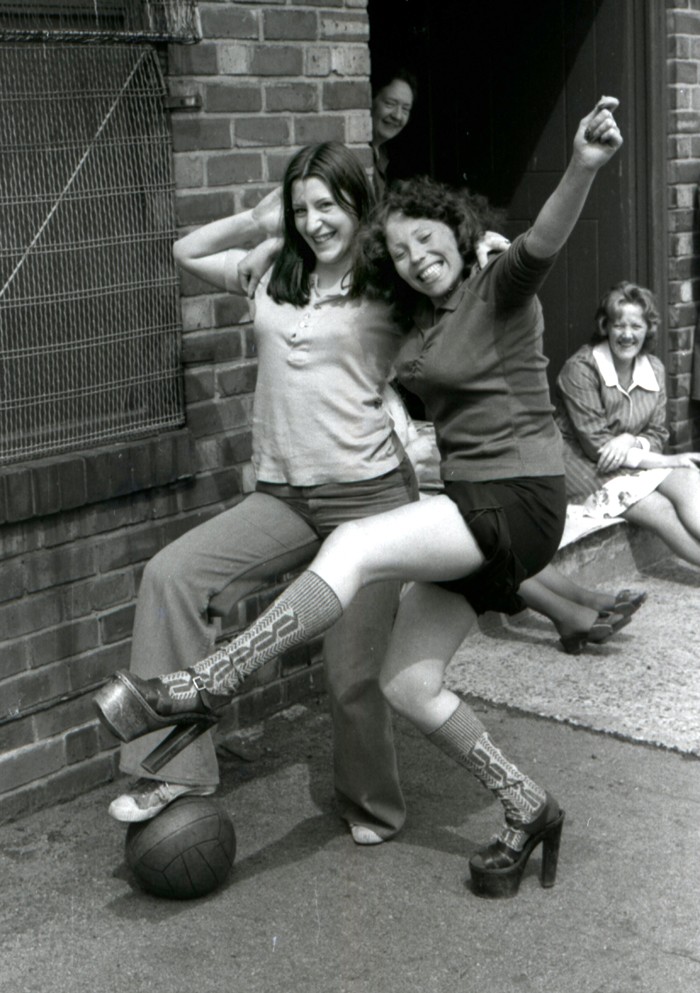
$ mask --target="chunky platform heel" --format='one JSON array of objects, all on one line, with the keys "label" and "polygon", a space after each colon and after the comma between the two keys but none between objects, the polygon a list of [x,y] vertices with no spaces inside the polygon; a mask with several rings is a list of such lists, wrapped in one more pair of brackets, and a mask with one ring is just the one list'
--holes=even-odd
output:
[{"label": "chunky platform heel", "polygon": [[[157,699],[159,693],[150,686],[158,681],[147,681],[123,671],[118,671],[96,695],[93,702],[100,720],[113,735],[123,742],[129,742],[150,732],[173,726],[172,732],[141,762],[145,770],[151,773],[155,773],[198,737],[217,723],[219,717],[212,712],[188,711],[168,713],[168,702]],[[154,696],[154,702],[163,704],[164,713],[159,713],[145,696]]]},{"label": "chunky platform heel", "polygon": [[[558,813],[553,819],[549,819],[539,831],[537,821],[533,826],[534,830],[521,851],[512,850],[499,839],[472,856],[469,863],[472,890],[476,895],[497,898],[508,898],[516,895],[529,858],[538,845],[543,845],[540,872],[541,887],[549,888],[555,885],[562,829],[565,815],[557,806]],[[549,803],[544,813],[549,812]]]}]

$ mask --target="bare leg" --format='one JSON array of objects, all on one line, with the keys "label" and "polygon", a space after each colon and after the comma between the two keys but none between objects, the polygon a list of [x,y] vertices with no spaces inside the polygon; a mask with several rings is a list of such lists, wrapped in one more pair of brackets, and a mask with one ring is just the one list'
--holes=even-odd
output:
[{"label": "bare leg", "polygon": [[692,468],[677,468],[658,486],[658,492],[665,496],[672,504],[679,520],[690,536],[696,543],[700,543],[700,471]]},{"label": "bare leg", "polygon": [[615,602],[615,595],[591,590],[581,586],[555,568],[550,563],[533,578],[539,580],[542,585],[555,594],[575,604],[592,609],[597,615],[600,611],[613,609]]},{"label": "bare leg", "polygon": [[359,588],[373,582],[392,579],[432,582],[456,579],[472,573],[484,563],[484,556],[454,503],[448,497],[441,495],[425,501],[411,504],[383,514],[341,525],[326,540],[309,568],[333,590],[343,606],[350,602]]},{"label": "bare leg", "polygon": [[427,735],[430,741],[468,770],[500,800],[505,812],[505,820],[497,840],[471,858],[470,865],[473,880],[484,885],[477,891],[500,895],[512,895],[519,880],[509,879],[500,894],[487,885],[492,870],[506,870],[516,866],[533,835],[557,834],[557,844],[563,817],[555,800],[541,787],[517,768],[494,744],[483,725],[466,703],[442,685],[445,667],[475,621],[475,613],[462,597],[434,586],[415,583],[401,601],[389,651],[382,670],[381,685],[391,705]]},{"label": "bare leg", "polygon": [[541,573],[521,583],[519,591],[527,606],[551,620],[561,637],[565,638],[575,634],[582,634],[589,630],[597,620],[599,612],[597,609],[582,605],[554,591],[540,580]]},{"label": "bare leg", "polygon": [[627,520],[656,534],[668,545],[672,552],[693,565],[700,566],[700,541],[693,536],[681,520],[674,504],[669,497],[660,489],[650,494],[628,509],[623,515]]},{"label": "bare leg", "polygon": [[425,734],[430,734],[450,717],[460,702],[458,697],[442,684],[447,665],[476,622],[476,615],[464,597],[432,585],[414,583],[402,598],[393,629],[391,641],[380,674],[380,686],[391,707],[414,724]]}]

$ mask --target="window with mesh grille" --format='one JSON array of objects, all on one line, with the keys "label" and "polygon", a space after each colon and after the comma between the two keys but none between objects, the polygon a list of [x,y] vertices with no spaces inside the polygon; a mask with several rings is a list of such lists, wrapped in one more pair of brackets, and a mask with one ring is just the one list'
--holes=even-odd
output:
[{"label": "window with mesh grille", "polygon": [[133,41],[194,42],[200,38],[195,0],[0,0],[0,40],[11,41],[39,40],[101,42],[112,40]]},{"label": "window with mesh grille", "polygon": [[184,421],[181,375],[178,282],[171,255],[174,219],[171,140],[163,102],[164,86],[157,57],[151,46],[26,44],[0,45],[0,198],[3,222],[0,226],[0,465],[137,437],[180,426]]}]

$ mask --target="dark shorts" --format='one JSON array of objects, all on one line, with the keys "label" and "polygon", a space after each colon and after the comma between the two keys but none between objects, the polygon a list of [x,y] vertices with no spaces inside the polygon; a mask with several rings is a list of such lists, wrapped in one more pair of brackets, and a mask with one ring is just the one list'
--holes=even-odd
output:
[{"label": "dark shorts", "polygon": [[510,614],[518,613],[527,606],[517,592],[521,582],[537,573],[550,562],[558,548],[563,532],[566,514],[565,477],[558,476],[509,479],[490,482],[449,481],[445,483],[445,494],[454,501],[487,561],[477,572],[461,579],[437,584],[466,598],[479,614],[490,610]]}]

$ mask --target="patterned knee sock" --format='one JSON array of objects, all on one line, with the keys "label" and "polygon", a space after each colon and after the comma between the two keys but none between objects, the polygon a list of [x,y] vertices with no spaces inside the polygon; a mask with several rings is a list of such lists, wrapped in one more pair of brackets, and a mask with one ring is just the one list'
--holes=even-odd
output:
[{"label": "patterned knee sock", "polygon": [[440,728],[428,735],[430,740],[476,776],[482,784],[499,798],[506,812],[506,823],[498,836],[510,849],[521,850],[529,836],[521,827],[534,821],[543,808],[546,801],[546,792],[524,774],[504,756],[491,740],[485,728],[466,704],[460,702],[456,710]]},{"label": "patterned knee sock", "polygon": [[325,631],[340,618],[343,612],[341,604],[333,590],[315,573],[306,570],[259,617],[249,628],[213,654],[195,664],[192,669],[174,673],[160,679],[173,699],[181,700],[194,699],[200,691],[217,696],[232,696],[244,679],[263,665],[288,649],[306,642]]}]

